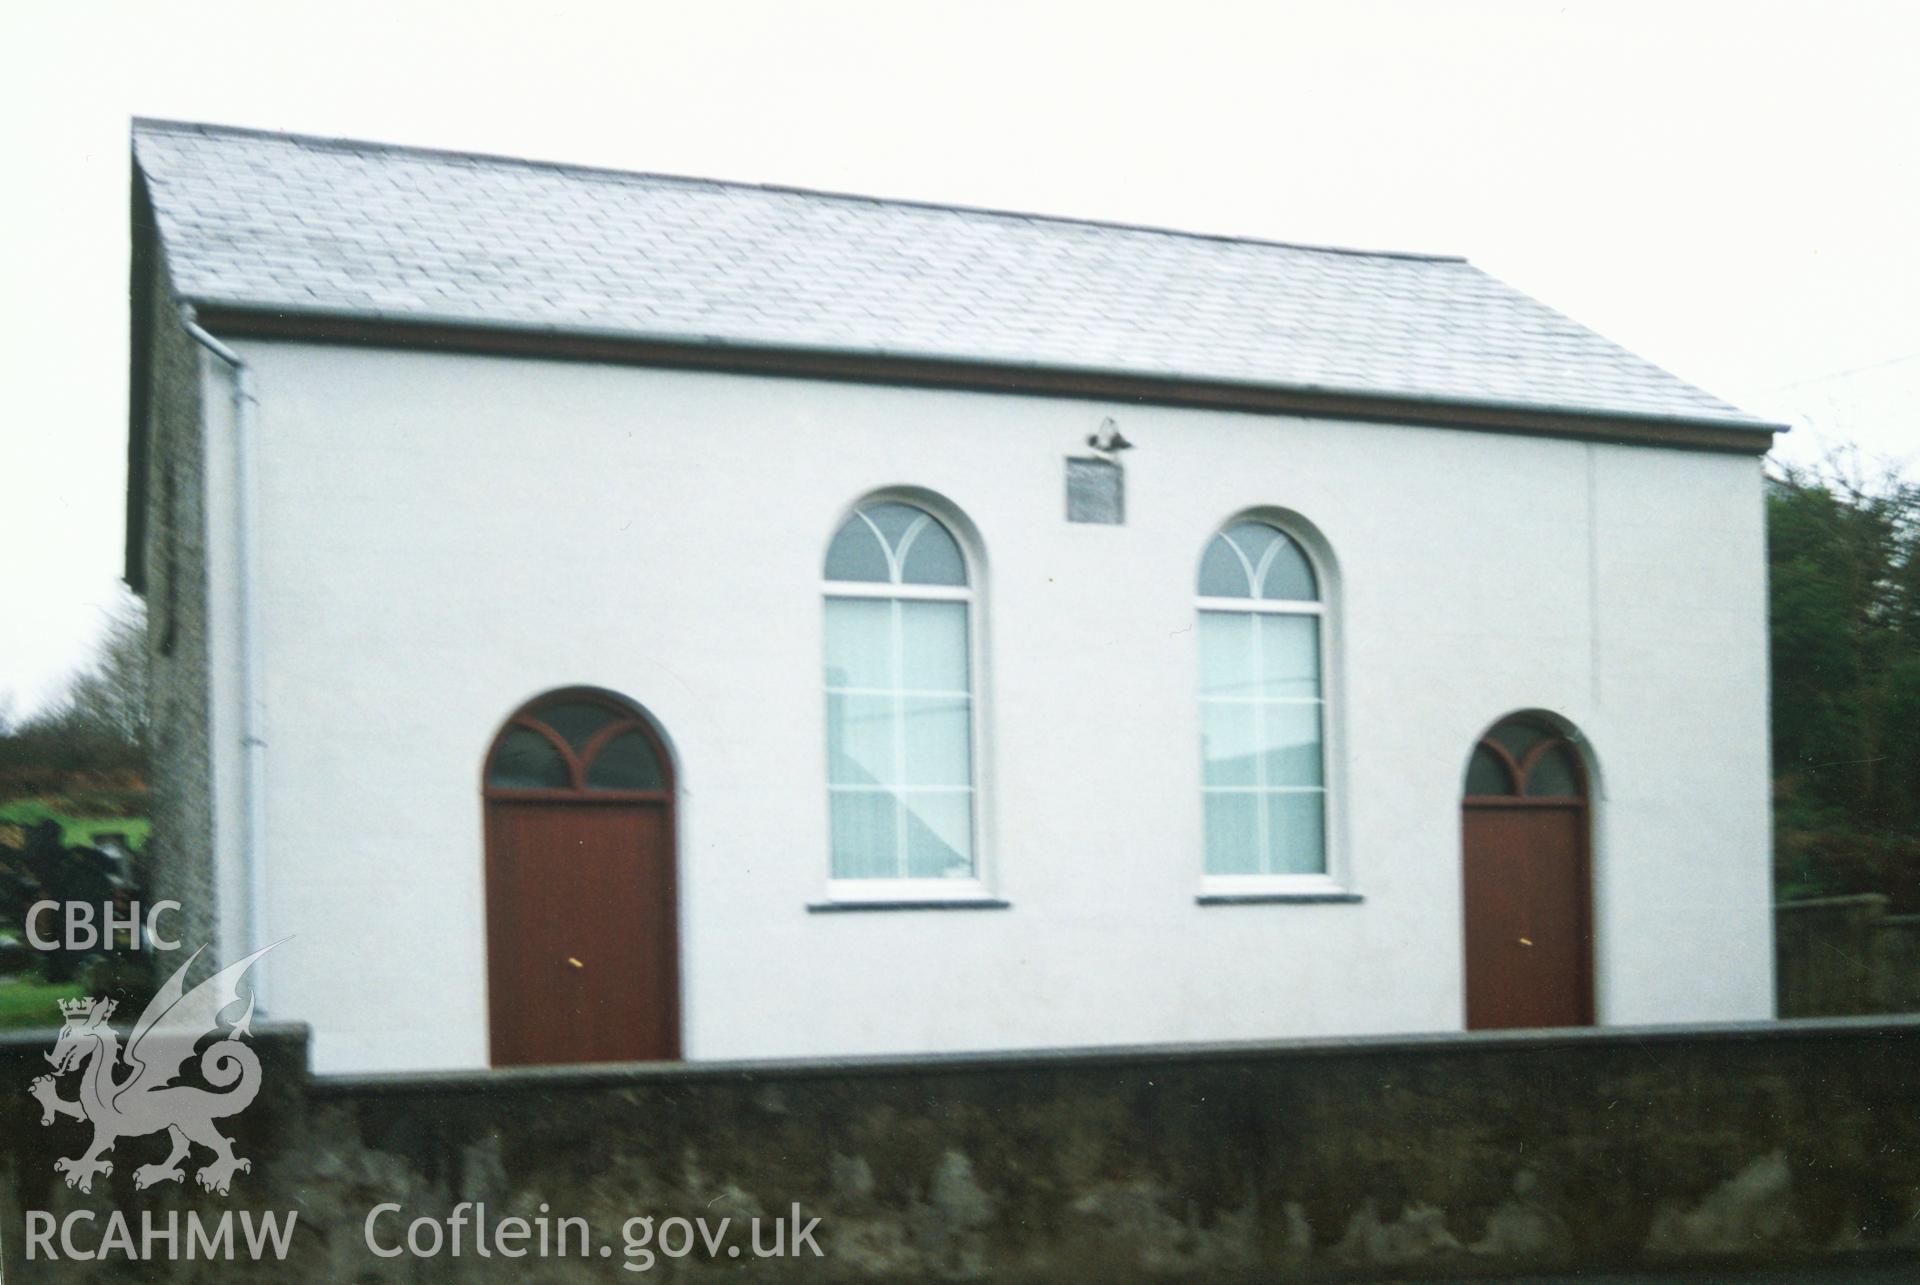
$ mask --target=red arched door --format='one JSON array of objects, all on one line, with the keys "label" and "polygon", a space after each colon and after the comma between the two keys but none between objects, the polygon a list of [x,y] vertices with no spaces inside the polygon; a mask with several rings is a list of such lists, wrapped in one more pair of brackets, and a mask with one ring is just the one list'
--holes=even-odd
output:
[{"label": "red arched door", "polygon": [[1463,810],[1466,1023],[1469,1029],[1592,1025],[1594,1019],[1589,810],[1585,774],[1579,754],[1566,738],[1544,722],[1517,717],[1501,722],[1482,738],[1470,759]]},{"label": "red arched door", "polygon": [[633,707],[604,693],[572,689],[540,698],[511,717],[490,749],[484,778],[490,1042],[493,1065],[678,1059],[680,1050],[674,795],[668,757],[649,724]]}]

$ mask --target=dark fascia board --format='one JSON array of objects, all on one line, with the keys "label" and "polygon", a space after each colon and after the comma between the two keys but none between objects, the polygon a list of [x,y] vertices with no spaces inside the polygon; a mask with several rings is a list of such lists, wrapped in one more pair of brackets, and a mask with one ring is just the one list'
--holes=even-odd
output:
[{"label": "dark fascia board", "polygon": [[1469,403],[1186,379],[1135,373],[960,361],[906,355],[679,341],[516,325],[300,311],[205,301],[196,306],[200,324],[224,336],[638,365],[867,383],[927,386],[1489,431],[1755,455],[1765,454],[1785,424],[1742,423],[1486,403]]}]

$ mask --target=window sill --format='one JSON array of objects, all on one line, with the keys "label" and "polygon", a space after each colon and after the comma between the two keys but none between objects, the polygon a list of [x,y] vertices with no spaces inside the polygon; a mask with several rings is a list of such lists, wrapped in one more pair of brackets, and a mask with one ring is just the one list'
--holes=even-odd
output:
[{"label": "window sill", "polygon": [[1359,904],[1365,900],[1362,894],[1349,891],[1326,890],[1322,891],[1283,891],[1236,893],[1203,893],[1195,896],[1195,902],[1201,906],[1263,904]]},{"label": "window sill", "polygon": [[1011,902],[991,898],[966,897],[938,899],[862,900],[807,902],[806,909],[809,914],[878,911],[1002,910],[1011,908]]}]

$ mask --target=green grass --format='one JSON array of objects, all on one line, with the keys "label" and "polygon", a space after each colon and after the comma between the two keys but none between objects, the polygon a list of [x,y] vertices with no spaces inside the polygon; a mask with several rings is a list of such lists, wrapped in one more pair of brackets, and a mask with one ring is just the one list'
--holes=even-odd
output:
[{"label": "green grass", "polygon": [[29,827],[50,820],[61,826],[63,845],[70,847],[93,846],[96,836],[102,834],[123,835],[128,849],[138,853],[144,846],[151,831],[151,821],[141,816],[84,816],[73,814],[44,799],[19,799],[0,803],[0,823]]},{"label": "green grass", "polygon": [[77,982],[56,985],[25,978],[0,979],[0,1030],[59,1027],[63,1020],[56,1005],[57,1000],[74,998],[85,993]]}]

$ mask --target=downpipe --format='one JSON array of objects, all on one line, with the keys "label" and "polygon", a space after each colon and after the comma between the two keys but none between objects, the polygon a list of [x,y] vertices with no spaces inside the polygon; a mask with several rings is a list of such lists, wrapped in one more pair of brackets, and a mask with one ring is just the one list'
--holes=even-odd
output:
[{"label": "downpipe", "polygon": [[[198,324],[192,305],[181,305],[179,316],[186,334],[231,369],[233,376],[235,531],[238,652],[241,713],[242,785],[243,802],[241,846],[246,895],[246,940],[248,954],[260,951],[267,946],[265,847],[266,824],[264,710],[261,691],[260,634],[258,616],[256,396],[254,371],[239,354]],[[256,1012],[263,1017],[269,1009],[269,967],[264,959],[254,966],[252,982]]]}]

